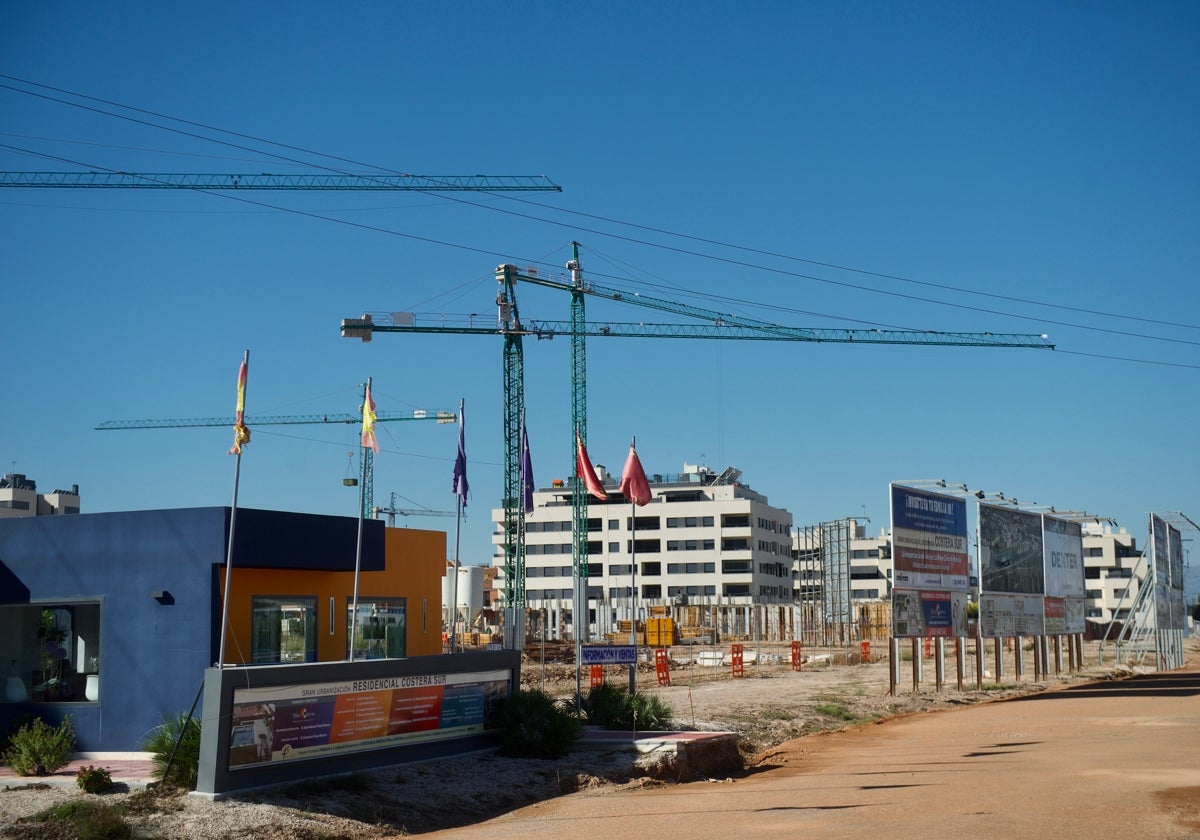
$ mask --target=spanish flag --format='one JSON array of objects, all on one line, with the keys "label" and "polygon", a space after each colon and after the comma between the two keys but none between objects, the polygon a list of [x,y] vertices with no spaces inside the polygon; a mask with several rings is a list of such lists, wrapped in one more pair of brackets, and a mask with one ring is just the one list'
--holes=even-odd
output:
[{"label": "spanish flag", "polygon": [[245,397],[247,380],[247,362],[243,360],[240,367],[238,379],[237,392],[236,417],[234,428],[234,442],[228,454],[240,455],[242,446],[250,441],[250,431],[244,422]]},{"label": "spanish flag", "polygon": [[378,454],[379,448],[374,429],[376,421],[376,409],[369,383],[365,389],[365,398],[362,411],[363,417],[361,439],[361,445],[365,448],[369,448]]}]

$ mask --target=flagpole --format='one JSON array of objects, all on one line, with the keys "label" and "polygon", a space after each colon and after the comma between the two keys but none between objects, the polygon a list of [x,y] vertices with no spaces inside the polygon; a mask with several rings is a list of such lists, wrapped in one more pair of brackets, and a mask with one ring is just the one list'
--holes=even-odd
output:
[{"label": "flagpole", "polygon": [[[629,692],[631,696],[636,693],[636,673],[637,643],[636,628],[637,606],[636,573],[636,502],[631,499],[631,624],[630,643],[635,647],[634,662],[629,665]],[[636,448],[636,435],[631,440],[631,447]]]},{"label": "flagpole", "polygon": [[457,601],[460,563],[460,544],[462,515],[467,489],[466,477],[465,438],[465,399],[460,398],[459,413],[460,432],[459,449],[456,459],[454,474],[454,489],[457,497],[454,566],[454,577],[452,583],[452,595],[450,607],[451,623],[450,654],[455,653],[458,645],[457,636],[458,605]]},{"label": "flagpole", "polygon": [[226,564],[219,653],[217,669],[223,668],[225,659],[231,581],[232,559],[240,478],[241,450],[240,428],[243,421],[246,383],[242,378],[242,373],[248,371],[249,350],[245,349],[239,373],[239,385],[237,423],[235,427],[235,440],[234,453],[236,457],[235,471],[227,547]]},{"label": "flagpole", "polygon": [[[357,632],[357,616],[361,559],[364,530],[364,510],[367,475],[366,465],[367,461],[364,453],[360,458],[361,464],[359,485],[360,489],[358,508],[358,522],[352,602],[351,625],[350,630],[348,660],[353,661],[355,657],[355,648]],[[367,413],[373,378],[368,377],[364,394],[363,412]]]}]

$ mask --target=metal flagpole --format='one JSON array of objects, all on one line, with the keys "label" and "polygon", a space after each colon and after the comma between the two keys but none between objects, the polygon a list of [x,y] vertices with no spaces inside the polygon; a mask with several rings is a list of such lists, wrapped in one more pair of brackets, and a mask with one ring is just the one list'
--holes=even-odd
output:
[{"label": "metal flagpole", "polygon": [[217,669],[223,668],[225,659],[230,593],[232,560],[240,478],[241,444],[250,440],[243,423],[246,385],[248,366],[249,350],[246,348],[239,372],[239,378],[234,447],[229,451],[236,456],[234,481],[227,548],[225,578],[220,641]]},{"label": "metal flagpole", "polygon": [[[351,621],[349,640],[348,660],[353,661],[355,657],[355,648],[357,632],[357,618],[360,570],[364,527],[364,513],[363,508],[365,503],[367,458],[362,456],[361,460],[360,489],[360,495],[358,507],[358,523],[353,587]],[[370,408],[367,404],[371,397],[372,377],[368,377],[364,393],[363,411],[365,415]]]},{"label": "metal flagpole", "polygon": [[631,696],[636,693],[636,671],[637,645],[636,626],[637,610],[636,569],[636,503],[631,500],[631,621],[630,644],[634,646],[635,653],[634,657],[635,661],[629,665],[629,692]]},{"label": "metal flagpole", "polygon": [[458,606],[457,602],[460,562],[460,543],[462,515],[468,486],[466,476],[465,437],[465,399],[460,398],[459,415],[460,430],[459,447],[456,459],[453,478],[454,490],[457,498],[454,567],[454,577],[452,583],[452,594],[450,608],[451,621],[450,644],[450,654],[455,653],[458,646],[457,634]]}]

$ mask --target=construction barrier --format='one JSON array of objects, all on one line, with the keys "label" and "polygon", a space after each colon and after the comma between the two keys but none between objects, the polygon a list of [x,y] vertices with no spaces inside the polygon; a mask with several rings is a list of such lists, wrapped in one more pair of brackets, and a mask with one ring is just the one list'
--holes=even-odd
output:
[{"label": "construction barrier", "polygon": [[670,686],[670,673],[668,653],[668,649],[664,648],[655,648],[655,668],[659,686]]},{"label": "construction barrier", "polygon": [[590,687],[595,688],[604,685],[605,681],[604,670],[604,665],[590,665]]},{"label": "construction barrier", "polygon": [[871,645],[870,641],[862,641],[860,644],[860,661],[863,663],[867,663],[871,661]]},{"label": "construction barrier", "polygon": [[735,642],[732,646],[732,676],[736,678],[744,677],[744,645]]},{"label": "construction barrier", "polygon": [[802,671],[802,642],[798,640],[793,640],[790,645],[791,655],[791,667],[793,671]]}]

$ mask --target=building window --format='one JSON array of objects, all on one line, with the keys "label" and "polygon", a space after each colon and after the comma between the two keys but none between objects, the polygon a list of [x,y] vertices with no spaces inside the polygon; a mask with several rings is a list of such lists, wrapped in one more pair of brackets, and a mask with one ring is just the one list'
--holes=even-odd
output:
[{"label": "building window", "polygon": [[99,671],[100,605],[97,601],[72,603],[0,606],[0,655],[6,676],[0,683],[0,700],[44,702],[94,702],[99,698],[96,677]]},{"label": "building window", "polygon": [[1093,618],[1099,618],[1103,617],[1103,609],[1096,607],[1088,607],[1085,612],[1086,617]]},{"label": "building window", "polygon": [[660,553],[660,540],[656,539],[648,540],[639,540],[634,541],[633,550],[635,554],[652,553]]},{"label": "building window", "polygon": [[[355,630],[354,659],[403,658],[406,654],[406,597],[358,599],[358,620]],[[347,646],[348,650],[353,599],[347,598]]]},{"label": "building window", "polygon": [[608,542],[608,553],[613,554],[620,553],[620,542]]},{"label": "building window", "polygon": [[317,660],[316,646],[317,626],[316,596],[252,596],[252,664],[270,664],[312,662]]},{"label": "building window", "polygon": [[657,562],[647,562],[640,565],[640,573],[645,576],[661,576],[661,563]]},{"label": "building window", "polygon": [[662,597],[660,584],[644,585],[641,588],[642,597],[645,598],[657,599]]},{"label": "building window", "polygon": [[615,519],[608,519],[608,530],[618,530],[619,526],[619,520]]},{"label": "building window", "polygon": [[749,514],[729,514],[722,517],[722,527],[729,528],[747,528],[751,526]]}]

